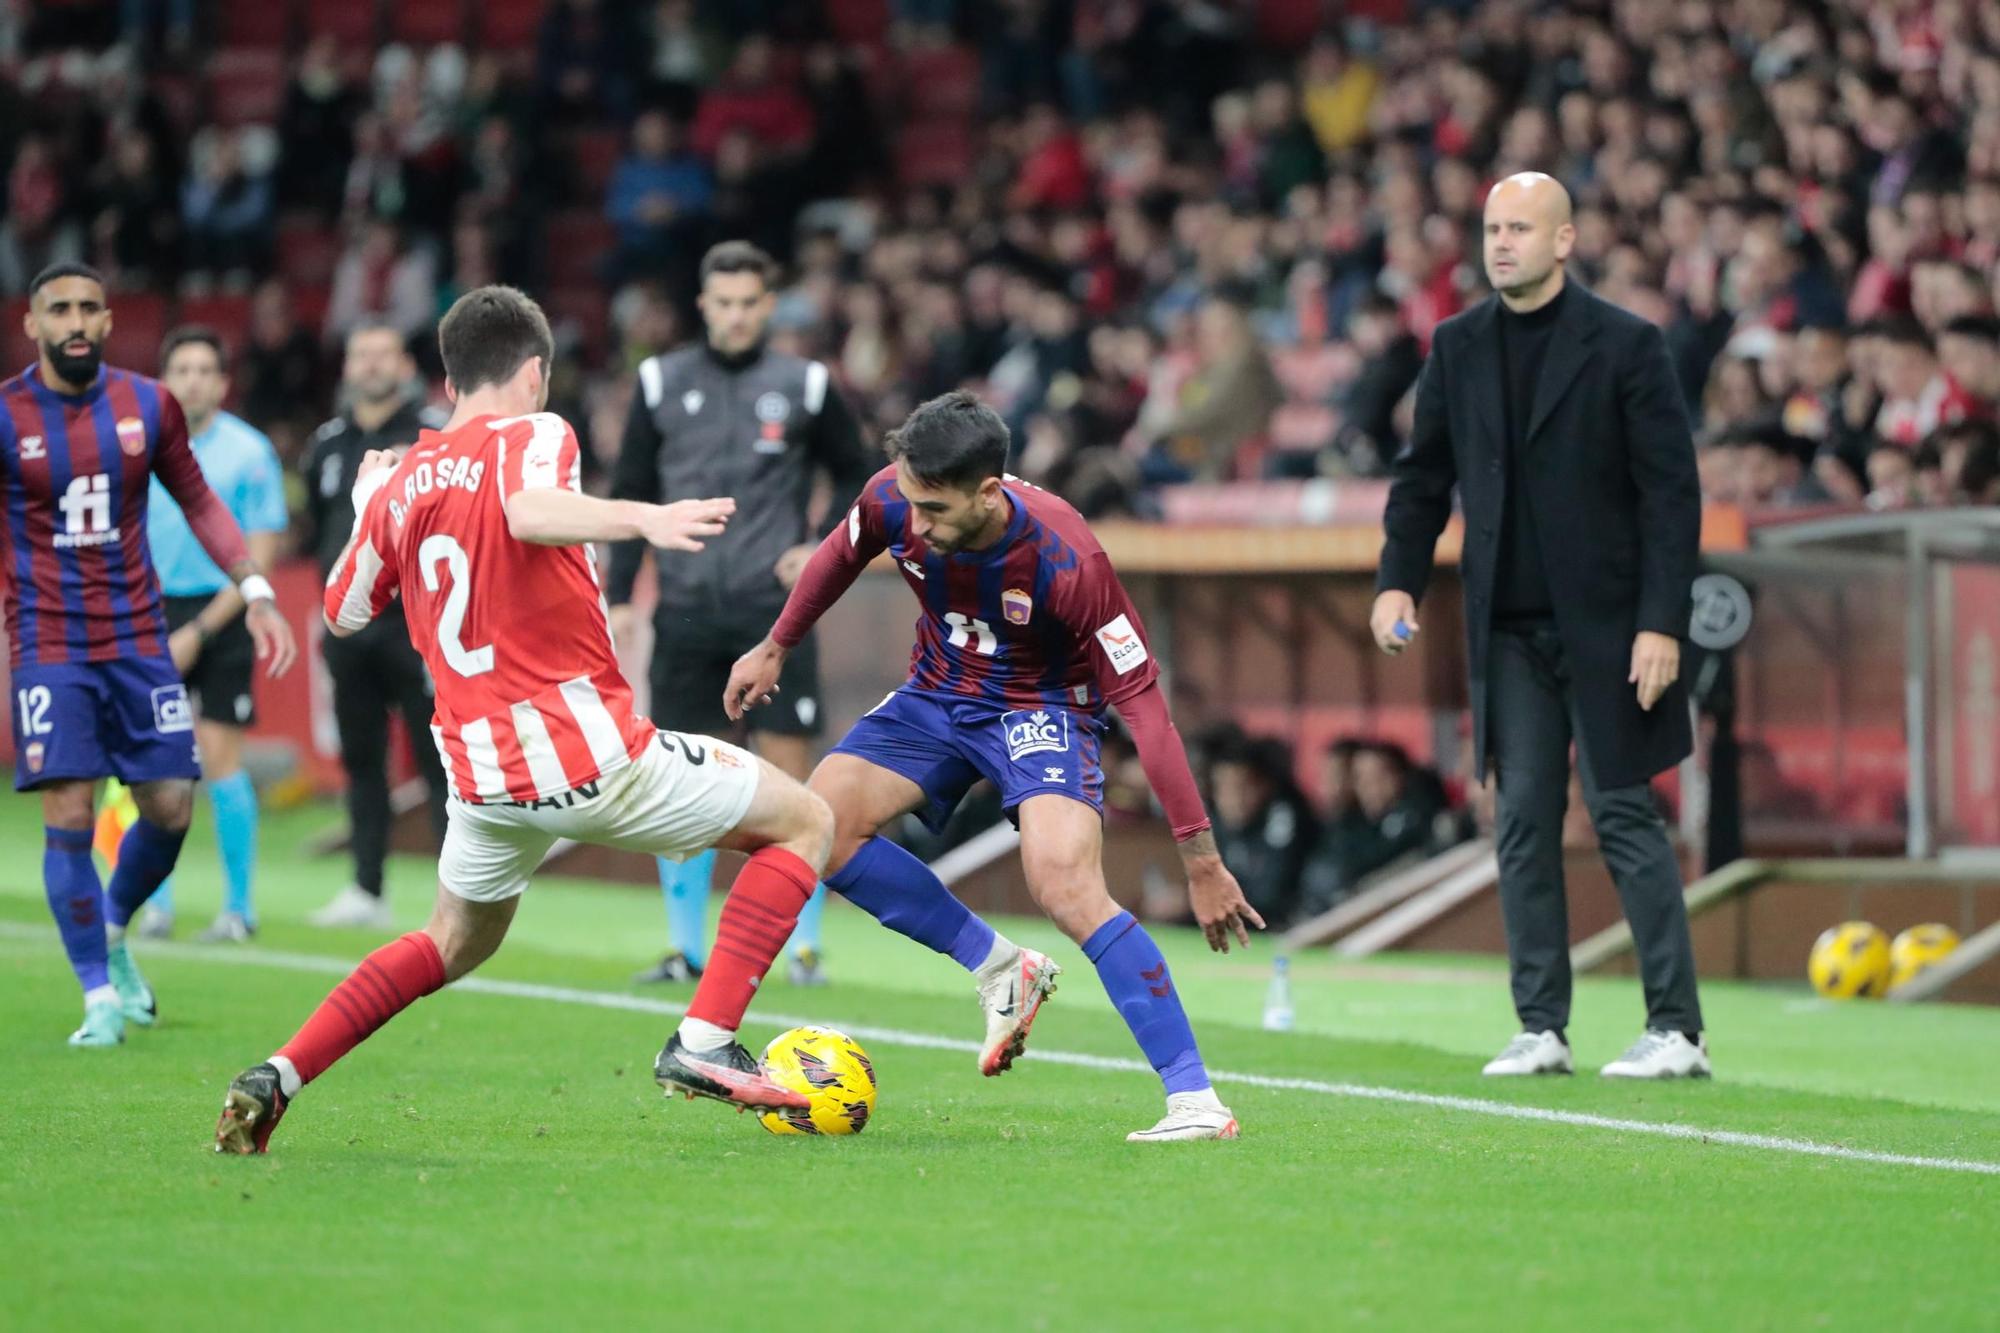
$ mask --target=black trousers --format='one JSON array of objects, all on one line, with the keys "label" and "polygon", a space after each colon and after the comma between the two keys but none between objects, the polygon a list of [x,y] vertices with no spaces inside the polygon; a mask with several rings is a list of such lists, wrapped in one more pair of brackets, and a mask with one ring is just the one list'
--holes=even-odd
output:
[{"label": "black trousers", "polygon": [[347,797],[356,885],[372,895],[381,896],[391,815],[388,773],[388,744],[390,709],[400,712],[408,731],[415,762],[430,791],[430,817],[440,846],[445,832],[447,786],[437,748],[432,742],[433,697],[422,660],[410,643],[403,618],[392,611],[350,638],[326,637],[324,654],[334,684],[334,711],[348,783]]},{"label": "black trousers", "polygon": [[[1552,626],[1514,632],[1495,626],[1488,666],[1489,738],[1497,776],[1496,827],[1500,894],[1509,951],[1513,998],[1523,1031],[1562,1029],[1568,1025],[1572,988],[1561,832],[1567,805],[1570,747],[1576,728],[1575,702],[1561,641]],[[1694,1033],[1703,1029],[1681,874],[1661,817],[1646,783],[1611,789],[1597,787],[1583,746],[1576,751],[1584,798],[1637,948],[1650,1027]]]}]

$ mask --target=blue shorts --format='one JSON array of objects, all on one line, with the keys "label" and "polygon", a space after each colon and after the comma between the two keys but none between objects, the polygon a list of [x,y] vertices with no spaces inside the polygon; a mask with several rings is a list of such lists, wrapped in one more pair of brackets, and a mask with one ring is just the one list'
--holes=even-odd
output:
[{"label": "blue shorts", "polygon": [[16,789],[27,790],[55,780],[96,779],[114,775],[127,784],[170,778],[199,778],[200,770],[194,733],[194,716],[184,684],[168,657],[132,657],[96,663],[23,664],[13,671],[12,725],[16,748]]},{"label": "blue shorts", "polygon": [[1103,775],[1100,763],[1101,721],[1091,714],[1057,706],[1015,710],[977,698],[930,693],[903,687],[859,720],[832,752],[853,755],[912,780],[923,790],[927,802],[915,812],[934,833],[941,830],[967,791],[982,777],[996,784],[1009,819],[1024,800],[1039,794],[1059,794],[1103,810]]}]

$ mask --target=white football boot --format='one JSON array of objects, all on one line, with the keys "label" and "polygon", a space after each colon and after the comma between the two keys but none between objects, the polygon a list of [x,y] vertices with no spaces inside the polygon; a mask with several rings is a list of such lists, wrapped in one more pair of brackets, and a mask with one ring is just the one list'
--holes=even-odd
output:
[{"label": "white football boot", "polygon": [[1573,1072],[1572,1054],[1564,1040],[1553,1031],[1531,1032],[1524,1031],[1511,1040],[1501,1053],[1483,1067],[1482,1074],[1488,1076],[1520,1076],[1546,1074],[1569,1074]]},{"label": "white football boot", "polygon": [[1023,947],[1012,960],[981,975],[978,985],[978,996],[986,1018],[986,1038],[979,1057],[979,1072],[988,1077],[1005,1072],[1024,1051],[1030,1030],[1044,1000],[1056,990],[1056,979],[1063,969],[1045,955]]},{"label": "white football boot", "polygon": [[1167,1097],[1167,1114],[1151,1128],[1127,1134],[1127,1142],[1143,1143],[1203,1140],[1232,1140],[1239,1137],[1239,1125],[1231,1110],[1222,1104],[1211,1088],[1195,1092],[1175,1093]]},{"label": "white football boot", "polygon": [[337,895],[323,907],[309,914],[306,919],[309,925],[326,928],[360,928],[386,930],[394,926],[391,910],[384,899],[368,893],[357,885],[349,884],[341,889]]},{"label": "white football boot", "polygon": [[1605,1077],[1641,1079],[1706,1078],[1712,1075],[1704,1034],[1691,1042],[1682,1032],[1649,1029],[1616,1060],[1604,1066],[1600,1073]]}]

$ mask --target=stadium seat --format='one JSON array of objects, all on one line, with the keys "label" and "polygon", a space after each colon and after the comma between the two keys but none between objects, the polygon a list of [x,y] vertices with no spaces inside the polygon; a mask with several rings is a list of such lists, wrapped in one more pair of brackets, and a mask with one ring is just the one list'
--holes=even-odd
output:
[{"label": "stadium seat", "polygon": [[466,31],[466,13],[462,0],[398,0],[389,6],[389,31],[391,39],[416,46],[463,43]]},{"label": "stadium seat", "polygon": [[621,135],[614,129],[593,129],[576,132],[568,141],[567,149],[574,178],[583,198],[595,201],[603,198],[622,151]]},{"label": "stadium seat", "polygon": [[478,6],[478,46],[482,49],[509,51],[525,50],[533,47],[547,0],[486,0]]},{"label": "stadium seat", "polygon": [[835,37],[844,44],[873,44],[885,39],[890,20],[890,7],[887,0],[826,0],[825,13],[827,24]]},{"label": "stadium seat", "polygon": [[125,292],[112,297],[113,326],[105,347],[105,359],[108,363],[150,376],[157,374],[160,345],[168,328],[167,299],[154,293]]},{"label": "stadium seat", "polygon": [[313,219],[281,219],[278,230],[277,247],[278,268],[291,283],[324,283],[329,281],[340,256],[341,246],[337,231]]},{"label": "stadium seat", "polygon": [[301,282],[288,273],[288,291],[295,324],[317,337],[324,325],[330,304],[331,288],[328,282]]},{"label": "stadium seat", "polygon": [[281,50],[287,45],[290,34],[293,7],[289,0],[221,0],[219,7],[219,44],[228,47],[253,47]]},{"label": "stadium seat", "polygon": [[546,227],[546,265],[551,284],[558,287],[570,283],[595,285],[602,281],[602,268],[615,246],[615,229],[608,219],[594,210],[571,210],[554,216]]},{"label": "stadium seat", "polygon": [[377,42],[380,30],[377,0],[305,0],[303,27],[307,36],[332,35],[344,46],[373,47]]},{"label": "stadium seat", "polygon": [[1273,368],[1290,401],[1300,403],[1326,403],[1336,387],[1354,374],[1356,357],[1350,348],[1340,344],[1323,344],[1315,347],[1290,347],[1274,349],[1272,353]]},{"label": "stadium seat", "polygon": [[[1256,0],[1256,26],[1262,45],[1279,50],[1295,50],[1308,44],[1331,16],[1326,11],[1335,8],[1320,0]],[[1349,7],[1344,4],[1339,7],[1343,13]]]},{"label": "stadium seat", "polygon": [[1313,403],[1289,403],[1279,408],[1271,420],[1271,442],[1276,449],[1288,452],[1315,451],[1331,443],[1339,417],[1331,408]]},{"label": "stadium seat", "polygon": [[907,109],[913,121],[937,117],[968,117],[976,107],[980,95],[981,77],[978,56],[971,48],[959,46],[910,51],[901,61],[901,76]]},{"label": "stadium seat", "polygon": [[274,124],[282,108],[287,79],[285,56],[279,49],[260,48],[227,48],[213,53],[206,64],[209,117],[217,124],[229,126],[253,123]]},{"label": "stadium seat", "polygon": [[213,329],[222,337],[229,355],[233,358],[241,355],[247,341],[250,321],[251,303],[249,296],[228,294],[217,294],[208,296],[186,298],[181,301],[174,320],[175,324],[199,324]]},{"label": "stadium seat", "polygon": [[898,178],[906,185],[950,184],[963,180],[974,164],[976,153],[971,131],[962,122],[946,121],[908,124],[899,137],[896,160]]}]

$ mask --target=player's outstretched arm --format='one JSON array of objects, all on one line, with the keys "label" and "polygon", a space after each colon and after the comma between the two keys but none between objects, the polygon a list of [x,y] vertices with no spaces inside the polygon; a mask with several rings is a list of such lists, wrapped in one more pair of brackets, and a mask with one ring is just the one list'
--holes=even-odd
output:
[{"label": "player's outstretched arm", "polygon": [[1243,895],[1239,883],[1223,863],[1178,733],[1173,723],[1160,687],[1156,680],[1115,705],[1134,740],[1142,766],[1169,819],[1189,880],[1191,906],[1212,950],[1228,953],[1232,936],[1247,948],[1250,927],[1264,928],[1264,921]]},{"label": "player's outstretched arm", "polygon": [[662,549],[696,552],[703,549],[703,539],[721,534],[736,506],[732,498],[685,500],[663,505],[597,498],[565,489],[538,487],[520,490],[506,499],[505,510],[510,534],[518,540],[537,545],[568,546],[600,541],[618,542],[638,539]]},{"label": "player's outstretched arm", "polygon": [[791,587],[785,607],[767,637],[735,662],[725,689],[723,704],[727,717],[739,721],[748,709],[770,702],[777,693],[777,683],[787,653],[803,639],[824,612],[836,603],[885,544],[872,523],[864,520],[862,505],[850,508],[847,518],[819,544]]}]

